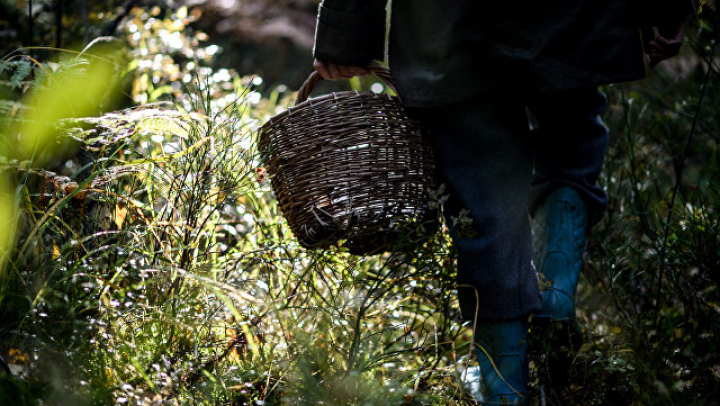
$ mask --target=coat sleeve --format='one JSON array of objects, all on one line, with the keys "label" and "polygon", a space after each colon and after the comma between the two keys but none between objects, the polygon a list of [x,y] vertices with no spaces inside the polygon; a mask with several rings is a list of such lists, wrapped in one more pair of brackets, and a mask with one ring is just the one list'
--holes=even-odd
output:
[{"label": "coat sleeve", "polygon": [[314,52],[316,58],[340,64],[363,66],[374,59],[383,59],[385,50],[386,7],[388,0],[323,0],[319,7],[316,30]]},{"label": "coat sleeve", "polygon": [[634,6],[638,21],[641,26],[659,26],[676,25],[684,21],[694,10],[694,5],[692,0],[631,0]]}]

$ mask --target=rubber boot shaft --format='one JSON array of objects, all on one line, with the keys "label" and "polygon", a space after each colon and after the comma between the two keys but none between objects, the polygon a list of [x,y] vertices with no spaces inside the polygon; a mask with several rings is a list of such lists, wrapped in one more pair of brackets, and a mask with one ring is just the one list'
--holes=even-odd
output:
[{"label": "rubber boot shaft", "polygon": [[518,320],[477,324],[475,336],[475,345],[479,368],[479,375],[480,383],[478,392],[473,394],[481,405],[526,405],[527,382],[528,376],[527,353],[527,334],[528,328],[525,322]]},{"label": "rubber boot shaft", "polygon": [[582,264],[587,228],[587,215],[585,205],[577,193],[571,188],[564,187],[554,190],[536,211],[533,221],[534,240],[533,261],[539,269],[542,297],[542,311],[535,317],[548,317],[558,320],[575,320],[575,295]]}]

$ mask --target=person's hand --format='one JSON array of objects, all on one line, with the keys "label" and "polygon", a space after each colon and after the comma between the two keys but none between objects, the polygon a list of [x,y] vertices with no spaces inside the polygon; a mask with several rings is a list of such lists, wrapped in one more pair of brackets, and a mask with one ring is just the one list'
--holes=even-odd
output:
[{"label": "person's hand", "polygon": [[683,42],[684,34],[684,22],[676,26],[657,27],[657,32],[652,28],[644,28],[643,31],[644,48],[650,59],[650,66],[654,66],[662,61],[677,55]]},{"label": "person's hand", "polygon": [[371,74],[368,70],[363,67],[358,66],[342,65],[324,61],[319,59],[315,59],[313,66],[318,73],[326,80],[338,80],[349,79],[355,76],[362,76]]}]

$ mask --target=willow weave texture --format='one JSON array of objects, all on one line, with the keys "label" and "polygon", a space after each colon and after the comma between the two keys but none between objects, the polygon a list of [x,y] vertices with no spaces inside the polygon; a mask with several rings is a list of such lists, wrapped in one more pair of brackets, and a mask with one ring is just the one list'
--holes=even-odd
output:
[{"label": "willow weave texture", "polygon": [[[269,120],[260,130],[259,148],[265,155],[265,165],[282,213],[300,244],[309,249],[326,248],[343,240],[342,245],[354,254],[368,254],[393,250],[401,245],[434,232],[438,215],[430,192],[436,188],[435,165],[431,148],[424,140],[422,126],[407,116],[398,97],[385,94],[351,91],[333,93],[306,100],[320,76],[314,72],[300,90],[297,104]],[[388,84],[392,84],[388,71],[374,67],[374,71]]]}]

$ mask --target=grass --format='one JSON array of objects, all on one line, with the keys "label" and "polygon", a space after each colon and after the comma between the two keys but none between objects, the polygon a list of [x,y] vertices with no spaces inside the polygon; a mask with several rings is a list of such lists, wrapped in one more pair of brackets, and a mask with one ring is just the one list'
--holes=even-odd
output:
[{"label": "grass", "polygon": [[[470,327],[460,324],[454,282],[454,258],[446,228],[416,249],[369,257],[352,256],[339,247],[311,253],[298,247],[277,209],[254,142],[258,125],[290,104],[293,94],[277,89],[263,96],[253,87],[261,80],[207,67],[208,59],[187,60],[166,44],[177,31],[188,48],[197,42],[173,15],[142,25],[139,15],[130,17],[129,50],[113,60],[113,71],[126,77],[128,93],[121,109],[106,108],[89,117],[70,114],[53,124],[52,136],[40,144],[43,152],[28,159],[4,148],[2,167],[17,233],[5,252],[0,282],[0,354],[11,373],[0,371],[0,404],[35,405],[179,404],[206,405],[352,404],[357,405],[473,405],[459,378],[469,359]],[[646,82],[605,87],[612,104],[605,119],[613,133],[602,181],[611,196],[609,211],[591,232],[578,301],[588,339],[575,357],[569,389],[548,391],[547,404],[608,405],[712,405],[720,388],[719,308],[720,223],[718,219],[718,63],[711,64],[703,104],[698,103],[708,70],[712,18],[690,28],[690,44],[679,79],[669,70],[655,72]],[[13,124],[24,121],[33,106],[24,95],[40,83],[20,57],[2,67],[5,145],[11,145]],[[151,49],[163,50],[162,63],[155,64]],[[75,55],[62,66],[83,65]]]}]

